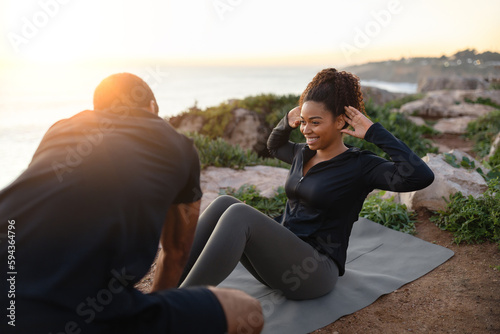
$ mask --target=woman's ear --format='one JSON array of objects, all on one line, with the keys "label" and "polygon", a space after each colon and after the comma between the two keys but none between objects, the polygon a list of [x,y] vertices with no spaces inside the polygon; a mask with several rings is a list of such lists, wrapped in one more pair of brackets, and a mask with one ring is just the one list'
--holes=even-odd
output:
[{"label": "woman's ear", "polygon": [[346,127],[346,123],[343,113],[336,118],[335,125],[336,129],[340,130],[345,128]]}]

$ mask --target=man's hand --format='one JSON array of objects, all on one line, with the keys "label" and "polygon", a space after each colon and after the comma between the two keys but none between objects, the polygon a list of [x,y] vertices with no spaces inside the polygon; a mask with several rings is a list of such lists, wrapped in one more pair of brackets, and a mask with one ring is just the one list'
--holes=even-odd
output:
[{"label": "man's hand", "polygon": [[288,120],[289,126],[295,129],[296,128],[300,126],[301,119],[300,118],[300,114],[301,110],[299,106],[296,107],[289,111],[287,116]]},{"label": "man's hand", "polygon": [[239,290],[222,288],[208,287],[215,295],[219,301],[224,311],[227,320],[228,334],[237,334],[242,333],[257,334],[261,332],[264,324],[264,319],[261,306],[258,300]]},{"label": "man's hand", "polygon": [[348,124],[354,128],[354,131],[347,129],[340,130],[343,133],[345,133],[357,138],[364,139],[366,133],[368,129],[374,123],[354,107],[348,106],[350,107],[345,107],[345,115],[343,115],[344,119]]},{"label": "man's hand", "polygon": [[158,255],[156,270],[152,287],[152,291],[162,290],[176,287],[187,261],[192,244],[199,214],[200,205],[200,201],[187,204],[172,204],[167,213],[160,240],[161,248]]}]

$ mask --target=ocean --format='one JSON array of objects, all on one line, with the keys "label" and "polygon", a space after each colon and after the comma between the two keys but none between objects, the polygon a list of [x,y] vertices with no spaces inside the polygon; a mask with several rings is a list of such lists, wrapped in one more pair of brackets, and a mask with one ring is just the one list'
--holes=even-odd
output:
[{"label": "ocean", "polygon": [[[310,80],[322,68],[318,67],[187,67],[154,65],[134,66],[119,65],[103,67],[93,67],[86,65],[75,67],[60,66],[0,68],[0,190],[12,182],[28,165],[34,152],[47,129],[58,120],[70,117],[78,112],[92,108],[92,92],[101,80],[112,73],[129,72],[140,76],[153,88],[160,108],[160,116],[165,117],[176,115],[194,105],[203,108],[217,105],[225,101],[263,93],[286,94],[300,94]],[[408,83],[396,83],[377,81],[362,81],[362,85],[374,86],[395,92],[415,93],[418,84]]]}]

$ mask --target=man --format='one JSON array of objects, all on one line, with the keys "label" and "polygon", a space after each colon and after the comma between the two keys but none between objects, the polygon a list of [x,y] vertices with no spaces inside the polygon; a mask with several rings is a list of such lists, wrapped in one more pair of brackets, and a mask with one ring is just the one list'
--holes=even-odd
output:
[{"label": "man", "polygon": [[[12,265],[1,280],[2,310],[7,310],[0,327],[2,333],[235,333],[239,331],[259,333],[262,328],[262,312],[259,302],[240,291],[216,288],[168,289],[176,286],[189,253],[198,216],[201,195],[199,161],[192,141],[177,132],[158,116],[158,107],[151,88],[139,77],[125,72],[105,78],[94,92],[94,110],[88,110],[54,124],[44,136],[27,169],[10,185],[0,193],[0,235],[5,235],[0,244],[0,259],[3,268]],[[159,241],[162,247],[157,260],[157,269],[152,294],[142,294],[133,286],[146,274],[156,255]]]}]

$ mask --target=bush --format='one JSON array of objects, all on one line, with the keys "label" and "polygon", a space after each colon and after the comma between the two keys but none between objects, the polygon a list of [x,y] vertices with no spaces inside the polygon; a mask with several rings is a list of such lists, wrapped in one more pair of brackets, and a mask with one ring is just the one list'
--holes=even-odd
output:
[{"label": "bush", "polygon": [[462,157],[462,161],[458,161],[458,159],[455,155],[448,153],[443,154],[445,162],[456,168],[460,168],[462,167],[470,170],[474,170],[480,174],[484,178],[486,182],[488,182],[493,179],[500,178],[500,164],[498,163],[498,159],[500,155],[497,151],[488,161],[484,160],[483,165],[490,170],[486,173],[479,167],[476,168],[474,160],[470,160],[468,157],[464,156]]},{"label": "bush", "polygon": [[193,139],[199,155],[201,165],[202,169],[208,166],[223,167],[228,167],[237,169],[241,169],[246,166],[263,165],[286,168],[289,168],[289,165],[274,158],[260,158],[253,150],[244,150],[238,146],[233,146],[221,138],[211,139],[210,137],[196,133],[188,133],[187,136]]},{"label": "bush", "polygon": [[[391,112],[391,108],[385,106],[381,107],[376,106],[371,103],[366,103],[365,108],[366,112],[373,122],[380,122],[386,129],[403,142],[419,156],[421,157],[429,153],[437,153],[438,149],[434,147],[431,140],[424,138],[425,135],[435,133],[435,131],[426,126],[417,126],[401,113]],[[356,138],[349,136],[345,136],[345,143],[354,146],[371,151],[387,159],[391,159],[385,152],[374,144],[361,139]]]},{"label": "bush", "polygon": [[[298,105],[300,96],[292,94],[287,95],[261,94],[260,95],[247,97],[242,100],[237,102],[238,107],[239,107],[255,111],[264,115],[267,125],[270,129],[274,128],[283,117],[292,109]],[[292,132],[290,136],[290,140],[297,143],[301,143],[305,142],[305,139],[301,132],[297,130]]]},{"label": "bush", "polygon": [[500,109],[500,105],[499,105],[495,103],[489,98],[478,97],[475,101],[469,98],[465,98],[464,101],[464,102],[476,104],[480,104],[487,105],[493,107],[497,109]]},{"label": "bush", "polygon": [[367,198],[365,201],[359,216],[369,219],[382,225],[398,231],[410,234],[415,234],[416,230],[415,223],[416,213],[408,211],[406,205],[394,202],[394,197],[387,199],[382,199],[381,197],[385,192],[382,191]]},{"label": "bush", "polygon": [[410,102],[424,98],[425,95],[421,93],[417,93],[419,94],[410,94],[394,100],[387,102],[384,106],[384,108],[392,109],[395,108],[399,109],[403,105]]},{"label": "bush", "polygon": [[454,236],[454,240],[457,244],[462,242],[473,243],[480,243],[486,241],[491,241],[497,243],[500,248],[500,188],[498,179],[492,179],[488,184],[488,189],[482,196],[475,198],[470,195],[466,197],[460,192],[450,195],[446,210],[438,211],[436,216],[431,217],[431,221],[435,222],[441,229],[452,232]]},{"label": "bush", "polygon": [[274,127],[278,122],[288,111],[297,106],[300,96],[292,94],[286,95],[264,94],[247,97],[237,102],[238,106],[239,107],[254,111],[261,114],[266,115],[265,118],[268,125]]},{"label": "bush", "polygon": [[476,120],[469,123],[467,127],[467,131],[466,136],[474,141],[474,151],[481,157],[486,156],[489,152],[493,141],[495,136],[500,132],[500,109],[491,112],[481,117]]},{"label": "bush", "polygon": [[[253,110],[261,115],[271,130],[286,113],[298,104],[299,96],[292,94],[288,95],[262,94],[248,97],[241,100],[235,100],[202,110],[194,106],[185,112],[196,115],[202,115],[205,119],[205,123],[201,131],[202,134],[212,139],[223,137],[225,129],[232,117],[232,111],[237,108],[242,108]],[[403,114],[391,112],[391,109],[420,97],[419,95],[411,95],[391,102],[382,107],[376,106],[372,102],[367,102],[365,107],[368,114],[374,122],[380,122],[392,133],[407,144],[417,155],[422,156],[429,152],[437,153],[437,148],[432,147],[432,142],[428,139],[423,138],[424,135],[434,133],[432,129],[426,126],[418,126],[411,122]],[[390,158],[384,152],[375,145],[350,136],[345,136],[346,143],[363,149],[367,149],[386,158]],[[298,129],[291,133],[290,140],[297,143],[302,143],[306,140]],[[274,164],[273,160],[266,163]]]},{"label": "bush", "polygon": [[245,184],[237,190],[231,187],[221,190],[220,195],[230,195],[253,207],[272,218],[275,218],[283,213],[287,199],[284,188],[280,186],[272,198],[263,197],[254,185]]},{"label": "bush", "polygon": [[198,108],[196,105],[188,109],[181,114],[189,114],[203,116],[205,122],[200,133],[213,139],[223,136],[226,127],[232,117],[232,111],[238,108],[242,108],[254,111],[261,115],[270,128],[274,127],[285,114],[294,107],[298,105],[299,96],[291,94],[287,95],[261,94],[260,95],[248,96],[241,100],[233,100],[219,104],[218,106],[209,107],[203,110]]}]

